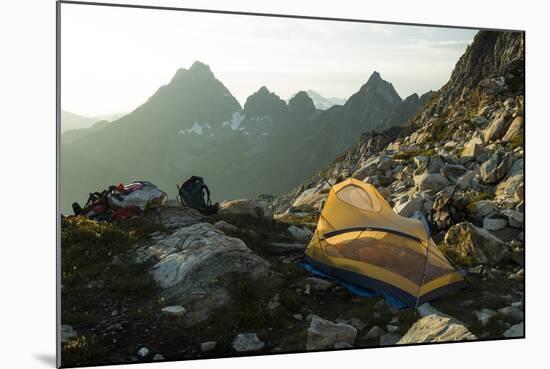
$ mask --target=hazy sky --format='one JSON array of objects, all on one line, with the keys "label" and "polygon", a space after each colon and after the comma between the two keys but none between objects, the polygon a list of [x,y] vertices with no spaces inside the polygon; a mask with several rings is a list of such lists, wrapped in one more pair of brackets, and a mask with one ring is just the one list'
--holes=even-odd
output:
[{"label": "hazy sky", "polygon": [[285,99],[300,90],[314,89],[328,98],[333,96],[347,98],[363,85],[374,70],[380,72],[382,78],[391,82],[403,99],[414,92],[421,94],[431,89],[436,91],[447,81],[455,64],[477,31],[468,30],[390,25],[228,15],[73,5],[62,4],[61,42],[62,109],[88,116],[103,114],[129,112],[141,104],[162,85],[168,83],[179,67],[189,68],[196,59],[209,65],[216,76],[243,105],[249,95],[264,85]]}]

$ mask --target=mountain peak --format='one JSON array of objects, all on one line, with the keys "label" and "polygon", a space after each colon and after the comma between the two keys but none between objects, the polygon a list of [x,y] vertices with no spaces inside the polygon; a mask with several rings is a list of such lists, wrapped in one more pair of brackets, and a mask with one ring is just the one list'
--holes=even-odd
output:
[{"label": "mountain peak", "polygon": [[194,75],[199,75],[212,77],[214,76],[209,66],[199,61],[195,61],[189,69],[183,68],[179,68],[176,72],[171,81],[174,81],[189,73],[193,74]]},{"label": "mountain peak", "polygon": [[408,96],[402,101],[406,102],[404,101],[410,101],[419,100],[419,95],[416,93],[414,93]]},{"label": "mountain peak", "polygon": [[206,64],[199,61],[195,61],[192,65],[189,71],[202,72],[211,72],[209,65]]},{"label": "mountain peak", "polygon": [[381,77],[380,73],[376,71],[374,71],[369,78],[367,82],[367,84],[369,83],[382,82],[383,80]]},{"label": "mountain peak", "polygon": [[295,94],[291,100],[292,101],[294,99],[304,100],[307,99],[311,99],[307,93],[306,91],[301,90]]},{"label": "mountain peak", "polygon": [[315,106],[311,97],[308,95],[306,91],[300,91],[294,95],[289,101],[289,110],[292,112],[305,112],[310,113],[316,110]]},{"label": "mountain peak", "polygon": [[269,90],[266,86],[261,86],[257,91],[248,97],[244,105],[244,112],[247,117],[264,116],[271,116],[280,114],[288,109],[287,108],[286,103],[277,95]]},{"label": "mountain peak", "polygon": [[355,95],[359,96],[363,96],[365,98],[372,97],[377,95],[382,97],[388,103],[392,105],[396,105],[401,103],[402,99],[396,91],[391,83],[383,79],[378,71],[374,71],[368,80],[360,89]]},{"label": "mountain peak", "polygon": [[264,95],[269,94],[271,93],[267,87],[265,86],[261,86],[256,93],[256,94],[260,94]]}]

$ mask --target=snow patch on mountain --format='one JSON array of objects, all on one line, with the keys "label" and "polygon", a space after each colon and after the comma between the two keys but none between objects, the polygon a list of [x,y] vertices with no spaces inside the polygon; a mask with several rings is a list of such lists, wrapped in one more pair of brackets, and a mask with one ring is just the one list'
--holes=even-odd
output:
[{"label": "snow patch on mountain", "polygon": [[183,135],[189,133],[194,133],[198,135],[202,135],[204,129],[210,129],[210,125],[208,124],[201,125],[200,123],[196,122],[194,122],[192,127],[188,129],[184,130],[181,130],[177,133]]},{"label": "snow patch on mountain", "polygon": [[230,121],[226,121],[222,123],[222,126],[231,126],[229,127],[233,130],[237,130],[239,128],[240,124],[244,119],[246,115],[243,115],[239,112],[234,112]]}]

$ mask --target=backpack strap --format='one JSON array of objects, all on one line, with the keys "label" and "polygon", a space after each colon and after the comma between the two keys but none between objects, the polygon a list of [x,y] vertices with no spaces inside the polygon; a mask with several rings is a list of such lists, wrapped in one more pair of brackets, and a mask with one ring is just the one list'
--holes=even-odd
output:
[{"label": "backpack strap", "polygon": [[97,192],[91,192],[93,193],[89,193],[89,196],[87,201],[85,205],[85,207],[86,207],[94,203],[100,198],[101,198],[101,193]]},{"label": "backpack strap", "polygon": [[207,203],[210,207],[212,205],[210,195],[210,191],[207,185],[205,184],[203,184],[203,188],[205,189],[207,196]]},{"label": "backpack strap", "polygon": [[177,183],[176,185],[177,189],[177,193],[176,200],[179,205],[181,206],[185,205],[183,203],[183,200],[181,194],[182,187],[180,187]]}]

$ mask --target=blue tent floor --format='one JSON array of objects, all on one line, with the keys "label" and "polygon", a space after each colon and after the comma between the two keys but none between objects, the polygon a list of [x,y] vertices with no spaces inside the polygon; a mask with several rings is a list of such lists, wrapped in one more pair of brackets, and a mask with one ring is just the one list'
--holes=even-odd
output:
[{"label": "blue tent floor", "polygon": [[381,293],[368,289],[346,282],[334,277],[327,274],[320,270],[303,260],[299,264],[306,270],[311,273],[317,276],[334,282],[340,285],[345,288],[350,292],[356,295],[363,297],[367,297],[383,296],[386,302],[398,309],[403,309],[408,306],[397,299],[385,293]]}]

